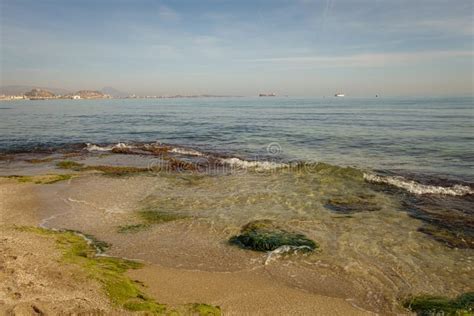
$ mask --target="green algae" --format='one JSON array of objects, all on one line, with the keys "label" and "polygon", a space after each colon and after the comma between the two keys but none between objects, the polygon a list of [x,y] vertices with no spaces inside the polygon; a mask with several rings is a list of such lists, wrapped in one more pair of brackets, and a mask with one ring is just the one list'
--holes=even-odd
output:
[{"label": "green algae", "polygon": [[462,230],[451,229],[447,229],[442,227],[430,225],[426,225],[419,228],[418,231],[425,234],[431,238],[446,245],[446,246],[451,248],[470,249],[474,249],[474,236]]},{"label": "green algae", "polygon": [[366,211],[379,211],[381,208],[374,200],[375,195],[371,194],[359,194],[357,195],[351,195],[337,196],[329,199],[325,205],[325,207],[335,212],[340,213],[352,213]]},{"label": "green algae", "polygon": [[152,225],[165,223],[178,220],[187,218],[188,217],[180,214],[175,214],[168,212],[162,210],[167,208],[167,204],[156,203],[156,201],[151,201],[146,198],[144,202],[146,206],[139,210],[135,214],[139,217],[140,222],[131,224],[127,224],[118,226],[117,231],[119,233],[135,233],[144,230],[149,229]]},{"label": "green algae", "polygon": [[75,232],[69,231],[54,231],[41,228],[31,227],[24,227],[20,230],[27,231],[54,238],[59,248],[63,254],[62,258],[64,262],[74,264],[79,266],[87,273],[89,277],[96,280],[101,283],[104,289],[111,300],[117,306],[136,311],[145,311],[155,313],[164,313],[166,309],[165,305],[157,303],[152,299],[146,296],[139,288],[139,284],[126,277],[125,272],[130,269],[138,269],[144,265],[134,261],[110,257],[97,257],[95,248],[91,245],[82,237]]},{"label": "green algae", "polygon": [[146,168],[133,167],[111,166],[102,165],[99,165],[95,166],[87,166],[82,168],[82,170],[87,171],[89,170],[102,172],[103,174],[111,176],[124,176],[138,173],[142,173],[150,171],[150,169]]},{"label": "green algae", "polygon": [[363,181],[363,173],[361,170],[351,167],[343,167],[329,164],[320,162],[315,163],[301,162],[290,166],[290,170],[299,172],[303,172],[314,173],[322,176],[326,175],[327,176],[337,177],[350,178]]},{"label": "green algae", "polygon": [[20,176],[16,175],[8,176],[6,178],[18,180],[16,181],[23,183],[46,184],[52,184],[58,182],[67,180],[71,179],[76,175],[68,174],[48,174],[50,175],[46,175],[24,176]]},{"label": "green algae", "polygon": [[86,239],[87,242],[93,247],[94,247],[97,253],[103,253],[112,246],[111,245],[111,244],[101,240],[98,240],[95,236],[88,234],[86,234],[76,230],[65,230],[66,232],[70,232],[77,235],[81,236]]},{"label": "green algae", "polygon": [[229,239],[229,243],[240,247],[246,249],[257,251],[272,251],[280,247],[285,245],[298,247],[302,247],[310,251],[317,249],[318,245],[313,241],[307,238],[305,235],[287,231],[275,225],[269,220],[256,220],[258,221],[253,221],[245,225],[242,229],[240,234]]},{"label": "green algae", "polygon": [[143,230],[147,229],[151,226],[149,224],[141,223],[137,224],[135,224],[123,225],[119,226],[117,230],[118,233],[136,233]]},{"label": "green algae", "polygon": [[54,160],[56,158],[52,157],[47,157],[49,158],[39,158],[29,159],[25,161],[32,164],[38,164],[50,162]]},{"label": "green algae", "polygon": [[146,223],[151,224],[156,224],[173,221],[185,218],[185,217],[180,215],[167,213],[162,211],[151,208],[147,208],[138,212],[138,214]]},{"label": "green algae", "polygon": [[219,307],[214,306],[206,304],[194,303],[196,304],[188,304],[189,311],[200,316],[219,316],[221,315],[221,311]]},{"label": "green algae", "polygon": [[450,299],[445,297],[437,296],[424,295],[412,297],[405,301],[404,306],[414,312],[419,316],[444,315],[452,315],[461,316],[474,315],[474,292],[469,292],[460,295],[454,299]]},{"label": "green algae", "polygon": [[78,171],[81,171],[83,166],[84,166],[83,164],[75,162],[75,161],[68,160],[64,160],[56,163],[56,166],[61,169],[66,169]]},{"label": "green algae", "polygon": [[[181,315],[176,310],[170,309],[167,305],[158,303],[153,299],[147,296],[140,288],[144,286],[141,282],[132,280],[124,274],[129,270],[142,268],[143,264],[135,261],[113,257],[97,256],[97,248],[104,248],[104,242],[99,241],[92,236],[75,231],[56,231],[35,227],[17,227],[19,231],[29,232],[55,239],[56,243],[62,254],[62,260],[67,263],[77,265],[83,269],[89,277],[99,282],[103,287],[108,296],[114,305],[130,311],[136,311],[148,314],[171,315]],[[179,309],[186,315],[221,315],[221,311],[219,307],[200,303],[182,305]],[[86,236],[89,242],[82,237]]]},{"label": "green algae", "polygon": [[[67,160],[56,163],[57,168],[79,171],[98,171],[106,175],[113,176],[122,176],[151,171],[151,169],[147,168],[132,167],[122,166],[117,166],[97,165],[87,166],[83,164],[68,160]],[[156,168],[152,170],[156,172]]]}]

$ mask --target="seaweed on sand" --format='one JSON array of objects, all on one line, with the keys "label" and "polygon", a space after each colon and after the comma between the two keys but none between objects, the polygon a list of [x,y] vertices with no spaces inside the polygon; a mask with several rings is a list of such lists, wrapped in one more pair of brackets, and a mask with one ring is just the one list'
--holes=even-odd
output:
[{"label": "seaweed on sand", "polygon": [[474,292],[469,292],[460,295],[454,299],[450,299],[445,297],[437,296],[424,295],[412,297],[405,301],[404,306],[414,312],[419,316],[444,315],[454,315],[458,316],[465,315],[473,315],[474,309]]},{"label": "seaweed on sand", "polygon": [[319,246],[314,242],[302,234],[287,231],[276,226],[269,220],[256,220],[245,225],[242,229],[239,235],[231,237],[229,240],[230,244],[239,246],[239,247],[256,251],[272,251],[284,245],[302,247],[310,251],[315,250]]},{"label": "seaweed on sand", "polygon": [[64,160],[57,163],[56,164],[57,167],[61,169],[66,169],[78,171],[82,170],[83,164],[75,162],[75,161],[68,160]]},{"label": "seaweed on sand", "polygon": [[96,256],[96,249],[77,233],[70,231],[55,231],[33,227],[24,227],[20,230],[27,231],[54,238],[59,248],[63,254],[62,258],[64,262],[74,264],[79,266],[93,279],[101,283],[107,294],[114,304],[123,308],[135,311],[146,311],[154,313],[164,313],[166,310],[166,306],[158,303],[144,294],[139,288],[139,284],[133,281],[124,274],[127,270],[141,268],[142,264],[134,261],[110,257]]},{"label": "seaweed on sand", "polygon": [[7,178],[14,179],[22,183],[46,184],[52,184],[61,181],[68,180],[74,177],[74,175],[70,174],[52,174],[48,175],[44,175],[26,176],[19,176],[17,175],[7,176]]},{"label": "seaweed on sand", "polygon": [[75,162],[75,161],[66,160],[57,163],[56,166],[62,169],[68,169],[78,171],[97,171],[101,172],[106,175],[115,176],[121,176],[151,171],[151,169],[147,168],[132,167],[124,166],[115,166],[99,165],[85,166],[84,164]]},{"label": "seaweed on sand", "polygon": [[186,218],[186,216],[164,212],[152,206],[149,206],[137,212],[142,222],[140,223],[123,225],[118,227],[117,232],[120,233],[134,233],[150,228],[154,224],[158,224],[177,220],[181,219]]},{"label": "seaweed on sand", "polygon": [[120,233],[135,233],[148,228],[151,226],[149,224],[141,223],[137,224],[134,224],[122,225],[118,227],[117,232]]},{"label": "seaweed on sand", "polygon": [[[181,311],[184,315],[217,316],[221,316],[221,311],[219,307],[200,303],[188,304],[180,306],[176,309],[170,309],[167,305],[158,303],[154,299],[147,296],[141,289],[143,286],[142,282],[131,280],[126,274],[127,270],[141,268],[143,264],[135,261],[113,257],[97,256],[97,250],[106,243],[99,241],[92,236],[83,234],[75,231],[56,231],[35,227],[18,227],[17,229],[22,231],[34,233],[54,239],[58,247],[62,252],[62,260],[66,263],[77,265],[87,273],[90,278],[99,282],[103,287],[108,296],[114,305],[132,311],[140,311],[148,315],[179,315]],[[85,236],[93,242],[89,242],[82,237]]]}]

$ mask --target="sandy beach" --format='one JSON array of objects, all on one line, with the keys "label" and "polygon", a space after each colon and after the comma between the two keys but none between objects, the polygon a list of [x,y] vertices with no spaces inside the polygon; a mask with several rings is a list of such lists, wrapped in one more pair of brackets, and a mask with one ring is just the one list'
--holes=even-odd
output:
[{"label": "sandy beach", "polygon": [[[470,280],[473,276],[471,251],[468,240],[450,235],[433,236],[418,230],[423,223],[403,211],[405,195],[388,194],[366,180],[357,169],[320,164],[294,167],[267,163],[249,163],[249,169],[229,165],[229,158],[210,158],[204,166],[200,152],[166,146],[133,145],[128,148],[108,149],[108,153],[95,149],[64,153],[11,155],[3,160],[0,181],[2,269],[1,305],[4,313],[20,314],[24,311],[49,314],[82,312],[92,314],[125,314],[141,312],[193,315],[269,315],[282,314],[317,315],[409,314],[404,302],[412,295],[428,294],[455,297],[471,290]],[[419,213],[431,218],[439,214]],[[245,240],[253,240],[254,244],[246,246]],[[448,247],[447,241],[459,247]]]},{"label": "sandy beach", "polygon": [[[37,212],[40,197],[34,193],[35,184],[25,184],[9,179],[2,179],[0,183],[1,251],[2,255],[0,281],[0,313],[8,315],[27,315],[40,314],[45,315],[68,314],[95,315],[129,315],[130,311],[118,308],[112,304],[99,283],[87,277],[86,273],[73,264],[68,264],[61,261],[61,253],[51,238],[15,229],[24,226],[39,226],[42,217]],[[270,315],[281,314],[318,315],[366,315],[371,313],[358,308],[346,300],[314,294],[276,281],[262,269],[239,272],[214,272],[168,268],[145,262],[145,267],[128,272],[129,277],[143,283],[146,293],[161,303],[173,306],[177,306],[193,302],[204,302],[221,307],[223,315]]]}]

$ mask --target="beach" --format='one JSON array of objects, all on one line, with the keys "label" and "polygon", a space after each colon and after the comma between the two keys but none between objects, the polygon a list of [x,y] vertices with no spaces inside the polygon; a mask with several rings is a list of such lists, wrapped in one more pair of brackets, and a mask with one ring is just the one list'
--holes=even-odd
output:
[{"label": "beach", "polygon": [[[309,315],[407,314],[406,302],[410,297],[429,294],[453,298],[472,291],[472,239],[470,234],[472,190],[468,183],[442,187],[398,177],[382,176],[351,167],[343,167],[322,163],[252,161],[175,145],[137,142],[101,145],[89,144],[3,155],[1,169],[1,195],[3,271],[2,296],[3,311],[37,308],[45,313],[81,311],[111,314],[150,310],[160,313],[250,315],[294,314]],[[107,276],[110,271],[88,270],[91,265],[104,268],[100,260],[112,260],[110,264],[127,267],[116,278],[125,284],[132,282],[134,289],[131,296],[115,296]],[[257,238],[247,245],[249,228],[252,235],[273,236],[262,244]],[[442,210],[447,202],[459,211],[447,213]],[[422,189],[435,194],[416,194]]]}]

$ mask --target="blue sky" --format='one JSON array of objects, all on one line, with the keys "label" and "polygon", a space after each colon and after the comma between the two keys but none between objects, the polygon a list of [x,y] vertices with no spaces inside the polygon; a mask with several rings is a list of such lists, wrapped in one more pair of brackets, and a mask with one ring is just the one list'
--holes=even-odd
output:
[{"label": "blue sky", "polygon": [[139,94],[189,94],[200,93],[242,95],[254,95],[260,92],[274,92],[287,95],[330,95],[339,90],[355,96],[379,94],[390,95],[473,94],[474,52],[473,0],[353,0],[235,1],[215,0],[189,1],[127,0],[1,0],[1,85],[32,85],[71,89],[98,89],[107,86]]}]

